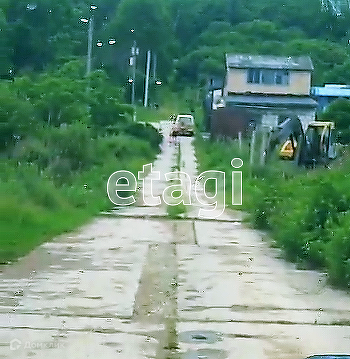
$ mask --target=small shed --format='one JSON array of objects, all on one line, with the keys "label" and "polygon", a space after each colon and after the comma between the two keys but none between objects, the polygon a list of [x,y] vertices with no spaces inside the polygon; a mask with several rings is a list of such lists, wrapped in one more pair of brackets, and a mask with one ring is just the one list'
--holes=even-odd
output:
[{"label": "small shed", "polygon": [[250,128],[250,124],[254,122],[254,115],[245,109],[230,107],[221,107],[212,112],[211,125],[210,132],[212,137],[217,138],[238,138],[240,132],[242,136],[246,136],[248,133]]}]

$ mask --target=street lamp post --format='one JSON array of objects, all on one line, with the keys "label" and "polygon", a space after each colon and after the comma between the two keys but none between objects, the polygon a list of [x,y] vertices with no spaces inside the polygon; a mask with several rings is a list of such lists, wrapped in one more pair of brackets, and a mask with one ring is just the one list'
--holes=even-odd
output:
[{"label": "street lamp post", "polygon": [[82,17],[81,22],[88,23],[88,46],[87,59],[86,76],[88,77],[91,71],[92,55],[92,50],[93,34],[94,26],[93,28],[94,16],[93,11],[97,9],[97,6],[91,4],[90,9],[90,17],[89,19],[83,18]]}]

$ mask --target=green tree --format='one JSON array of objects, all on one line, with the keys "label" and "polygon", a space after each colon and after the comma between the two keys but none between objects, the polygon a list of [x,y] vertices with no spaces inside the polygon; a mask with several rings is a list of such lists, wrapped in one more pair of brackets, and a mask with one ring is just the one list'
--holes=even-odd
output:
[{"label": "green tree", "polygon": [[30,102],[18,98],[15,92],[9,87],[13,84],[0,83],[0,151],[14,144],[17,139],[22,138],[28,134],[35,131],[37,125],[34,116],[34,109]]},{"label": "green tree", "polygon": [[109,126],[119,126],[127,122],[132,117],[133,109],[131,105],[126,105],[122,103],[123,93],[121,89],[111,85],[108,80],[107,74],[102,70],[97,70],[91,74],[90,83],[90,91],[91,123],[98,128]]},{"label": "green tree", "polygon": [[162,52],[163,49],[166,48],[169,42],[174,40],[172,34],[170,14],[167,8],[166,3],[162,0],[122,0],[118,6],[116,16],[112,25],[116,34],[118,34],[118,39],[127,41],[131,45],[133,40],[137,40],[137,44],[141,49],[150,50],[157,52]]},{"label": "green tree", "polygon": [[285,44],[284,53],[286,56],[290,55],[292,56],[309,55],[313,62],[315,69],[313,79],[314,84],[322,85],[325,81],[325,76],[328,71],[332,70],[335,65],[344,63],[348,58],[348,54],[345,48],[335,42],[319,39],[296,39]]},{"label": "green tree", "polygon": [[0,5],[0,32],[1,36],[0,37],[0,65],[1,63],[0,72],[0,79],[11,79],[13,74],[12,75],[13,68],[11,58],[11,49],[9,41],[9,26],[7,22],[4,9],[5,7],[5,3]]},{"label": "green tree", "polygon": [[333,68],[324,74],[325,83],[330,83],[349,84],[350,82],[350,59],[348,58],[344,63],[340,64],[335,64]]},{"label": "green tree", "polygon": [[68,124],[77,121],[88,122],[89,118],[86,95],[86,81],[82,80],[74,80],[67,77],[59,77],[48,74],[44,74],[40,75],[38,81],[34,84],[35,92],[35,97],[32,98],[37,114],[42,121],[48,125],[58,126],[64,123]]},{"label": "green tree", "polygon": [[350,100],[344,99],[337,99],[329,105],[321,116],[321,118],[326,119],[330,121],[334,121],[337,129],[342,130],[350,129]]},{"label": "green tree", "polygon": [[11,45],[11,59],[17,73],[25,70],[43,71],[47,66],[53,63],[61,63],[74,56],[80,56],[86,53],[86,49],[87,29],[86,24],[81,23],[80,18],[89,15],[90,2],[84,1],[78,3],[67,0],[62,0],[58,2],[53,0],[37,0],[34,2],[30,2],[22,0],[8,0],[4,13],[8,23],[8,41]]},{"label": "green tree", "polygon": [[329,105],[326,109],[320,116],[321,119],[329,121],[334,121],[336,129],[338,133],[338,141],[344,144],[350,143],[350,100],[344,99],[337,99]]}]

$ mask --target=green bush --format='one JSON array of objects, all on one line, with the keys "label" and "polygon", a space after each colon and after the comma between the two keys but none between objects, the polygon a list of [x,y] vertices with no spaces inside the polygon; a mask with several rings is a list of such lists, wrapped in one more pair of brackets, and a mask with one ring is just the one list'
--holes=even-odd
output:
[{"label": "green bush", "polygon": [[330,240],[325,248],[325,257],[330,280],[335,285],[343,287],[350,288],[350,217],[350,211],[349,211],[340,216],[338,225],[332,226],[328,229],[328,235]]},{"label": "green bush", "polygon": [[339,130],[337,134],[337,142],[341,144],[346,145],[350,143],[350,129],[342,129],[344,130]]},{"label": "green bush", "polygon": [[[112,206],[106,194],[106,184],[110,175],[117,170],[124,169],[136,173],[141,170],[143,165],[152,161],[157,153],[148,140],[124,134],[103,137],[91,138],[91,130],[81,123],[70,126],[57,128],[49,128],[43,131],[38,131],[38,138],[29,138],[20,145],[13,159],[0,161],[0,263],[13,260],[25,254],[43,241],[47,240],[64,231],[71,230],[102,210],[107,210]],[[43,155],[49,157],[47,168],[41,168]]]},{"label": "green bush", "polygon": [[310,176],[297,177],[289,180],[281,179],[267,187],[260,186],[262,190],[255,203],[254,217],[254,223],[261,227],[270,229],[275,240],[285,251],[287,257],[292,260],[306,262],[313,267],[322,267],[326,265],[325,256],[325,247],[330,240],[329,229],[339,226],[339,219],[350,206],[350,194],[349,190],[344,191],[341,178],[336,175],[333,182],[324,177],[328,177],[323,170]]},{"label": "green bush", "polygon": [[151,144],[152,147],[157,150],[162,140],[162,137],[158,130],[150,124],[146,123],[147,124],[137,123],[132,123],[130,124],[124,128],[124,132],[129,135],[139,138],[148,140]]},{"label": "green bush", "polygon": [[[332,169],[320,168],[307,171],[294,165],[289,167],[282,163],[275,160],[264,167],[250,172],[249,167],[243,166],[243,204],[242,208],[250,213],[250,219],[254,226],[268,231],[276,244],[283,249],[286,257],[291,260],[313,268],[324,268],[328,271],[331,282],[340,286],[350,288],[350,194],[349,179],[350,157],[347,151],[342,158],[331,165]],[[229,162],[234,152],[234,143],[229,141],[224,143],[200,140],[196,140],[196,146],[201,170],[218,169],[225,171],[228,179],[232,170]],[[225,190],[230,191],[230,185]]]},{"label": "green bush", "polygon": [[18,142],[15,147],[13,151],[12,156],[17,162],[24,163],[36,163],[39,169],[40,170],[45,168],[49,165],[50,159],[50,153],[49,148],[45,145],[43,141],[38,138],[28,137],[23,140]]},{"label": "green bush", "polygon": [[82,79],[84,68],[81,62],[72,61],[64,65],[57,71],[42,73],[35,77],[19,77],[10,85],[0,82],[0,149],[3,153],[0,160],[0,262],[6,262],[26,253],[36,245],[63,231],[72,229],[92,215],[111,207],[106,192],[106,184],[110,175],[117,170],[124,169],[137,173],[144,164],[152,161],[159,149],[161,136],[152,126],[131,123],[134,107],[122,103],[122,89],[115,86],[109,81],[104,71],[98,70],[92,72],[89,79]]},{"label": "green bush", "polygon": [[74,124],[48,129],[48,137],[47,144],[54,158],[64,158],[68,160],[72,171],[88,168],[93,164],[93,146],[91,129],[84,124],[79,122],[72,123]]},{"label": "green bush", "polygon": [[148,157],[155,152],[151,147],[150,142],[144,139],[138,138],[133,137],[133,136],[122,133],[121,134],[107,138],[100,138],[98,144],[100,153],[104,151],[108,146],[109,152],[104,155],[113,155],[115,159],[122,160],[126,158],[131,158],[134,156],[141,156]]}]

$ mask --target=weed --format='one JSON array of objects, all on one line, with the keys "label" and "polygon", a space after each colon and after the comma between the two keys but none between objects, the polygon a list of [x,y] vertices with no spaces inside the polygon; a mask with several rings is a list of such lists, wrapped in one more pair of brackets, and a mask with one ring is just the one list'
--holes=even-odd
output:
[{"label": "weed", "polygon": [[186,214],[187,210],[185,205],[183,203],[179,203],[181,204],[173,205],[168,204],[167,207],[167,213],[170,218],[174,219],[178,218],[182,218]]}]

